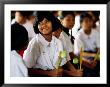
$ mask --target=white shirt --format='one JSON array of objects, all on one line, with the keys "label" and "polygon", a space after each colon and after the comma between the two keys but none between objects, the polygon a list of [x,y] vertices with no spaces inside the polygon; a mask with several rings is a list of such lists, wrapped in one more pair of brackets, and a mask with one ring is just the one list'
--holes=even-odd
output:
[{"label": "white shirt", "polygon": [[10,66],[11,64],[10,69],[11,73],[10,71],[11,77],[27,77],[28,75],[28,71],[26,65],[25,65],[23,60],[21,56],[14,50],[12,51],[11,52],[11,59]]},{"label": "white shirt", "polygon": [[82,47],[83,51],[94,51],[95,48],[100,48],[100,36],[98,31],[97,33],[97,31],[93,29],[91,30],[91,34],[89,35],[85,34],[84,30],[82,29],[80,29],[76,37],[75,36],[74,47],[74,53],[77,54],[80,52],[80,48]]},{"label": "white shirt", "polygon": [[72,52],[73,52],[73,46],[70,40],[70,37],[63,31],[62,31],[59,37],[59,38],[62,42],[64,50],[66,50],[68,54],[67,57],[68,55],[68,62],[70,59],[69,53]]},{"label": "white shirt", "polygon": [[36,33],[34,31],[33,24],[28,21],[23,25],[25,27],[28,33],[29,41],[34,37],[36,36]]},{"label": "white shirt", "polygon": [[[77,34],[78,30],[80,27],[80,15],[76,15],[78,16],[75,16],[75,23],[72,29],[72,36],[74,36],[74,38]],[[71,30],[69,32],[71,35]]]},{"label": "white shirt", "polygon": [[[24,53],[23,57],[25,62],[27,66],[27,67],[32,68],[39,68],[45,70],[55,69],[56,64],[58,60],[58,56],[60,51],[63,51],[63,47],[61,41],[55,37],[53,35],[52,37],[52,41],[50,42],[46,41],[44,37],[40,34],[37,34],[36,37],[35,37],[30,41],[28,46]],[[65,64],[66,62],[66,58],[63,58],[62,63],[61,61],[61,66]]]},{"label": "white shirt", "polygon": [[73,47],[72,43],[70,39],[72,37],[70,37],[63,31],[62,31],[59,38],[62,42],[64,46],[65,49],[69,52],[73,52]]}]

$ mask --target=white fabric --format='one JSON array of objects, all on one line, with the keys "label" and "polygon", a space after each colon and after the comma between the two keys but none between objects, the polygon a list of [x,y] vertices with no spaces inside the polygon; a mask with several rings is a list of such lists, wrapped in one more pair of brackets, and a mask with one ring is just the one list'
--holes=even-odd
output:
[{"label": "white fabric", "polygon": [[91,51],[89,50],[94,51],[95,48],[100,48],[100,36],[98,31],[97,33],[97,31],[93,29],[92,28],[91,33],[88,37],[87,33],[86,35],[83,29],[81,29],[78,33],[76,37],[75,36],[74,47],[74,53],[77,54],[79,53],[81,47],[82,47],[84,51]]},{"label": "white fabric", "polygon": [[96,28],[93,29],[96,30],[99,32],[100,35],[100,25],[97,25]]},{"label": "white fabric", "polygon": [[10,70],[11,72],[10,73],[11,77],[27,77],[28,75],[28,71],[26,65],[25,65],[23,60],[21,56],[14,50],[12,51],[11,52],[11,57],[10,66]]},{"label": "white fabric", "polygon": [[[80,27],[80,15],[76,15],[78,16],[75,16],[75,23],[72,29],[72,36],[74,36],[74,38],[77,34],[78,30]],[[71,30],[69,32],[71,35]]]},{"label": "white fabric", "polygon": [[68,54],[67,55],[68,58],[67,58],[69,62],[70,58],[69,53],[72,52],[73,52],[73,46],[70,40],[70,37],[63,31],[62,31],[59,38],[62,42],[64,50],[66,50]]},{"label": "white fabric", "polygon": [[13,24],[17,21],[15,19],[12,19],[11,24]]},{"label": "white fabric", "polygon": [[[60,51],[63,51],[63,47],[61,41],[55,37],[53,35],[52,37],[52,41],[50,42],[46,41],[44,37],[40,34],[37,34],[36,37],[35,37],[30,41],[28,46],[24,53],[23,57],[25,62],[27,66],[27,67],[32,68],[32,67],[35,68],[39,68],[45,70],[51,69],[55,69],[56,62],[58,61],[58,56]],[[65,64],[66,62],[64,57],[61,64],[61,66]]]},{"label": "white fabric", "polygon": [[73,52],[73,46],[69,36],[63,31],[62,31],[59,38],[62,42],[64,46],[65,49],[69,52]]},{"label": "white fabric", "polygon": [[34,31],[33,24],[28,21],[23,25],[25,27],[28,33],[29,41],[34,37],[36,36],[36,33]]}]

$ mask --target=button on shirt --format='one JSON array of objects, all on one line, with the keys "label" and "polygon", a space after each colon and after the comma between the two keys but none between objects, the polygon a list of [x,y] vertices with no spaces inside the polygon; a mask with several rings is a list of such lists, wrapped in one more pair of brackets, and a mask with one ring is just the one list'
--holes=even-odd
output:
[{"label": "button on shirt", "polygon": [[[35,37],[30,41],[28,46],[24,53],[23,58],[28,68],[39,68],[44,70],[48,70],[55,69],[56,63],[58,60],[59,52],[62,51],[63,51],[63,47],[61,41],[55,37],[53,35],[52,38],[51,42],[46,41],[44,37],[40,34],[37,34],[36,37]],[[66,62],[64,57],[61,63],[61,66],[65,64]]]}]

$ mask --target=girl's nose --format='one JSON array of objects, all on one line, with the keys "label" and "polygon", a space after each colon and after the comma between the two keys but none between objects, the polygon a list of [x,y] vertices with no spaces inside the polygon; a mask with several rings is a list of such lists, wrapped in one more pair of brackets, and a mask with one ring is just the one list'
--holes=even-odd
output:
[{"label": "girl's nose", "polygon": [[46,24],[44,23],[42,23],[42,28],[46,28]]}]

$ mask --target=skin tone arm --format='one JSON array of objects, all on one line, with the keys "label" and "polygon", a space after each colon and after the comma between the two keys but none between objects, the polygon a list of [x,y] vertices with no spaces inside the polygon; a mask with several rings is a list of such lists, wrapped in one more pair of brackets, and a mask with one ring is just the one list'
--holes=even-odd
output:
[{"label": "skin tone arm", "polygon": [[74,66],[68,61],[65,66],[70,70],[64,70],[64,74],[65,73],[71,76],[82,76],[83,74],[82,70],[76,70]]}]

